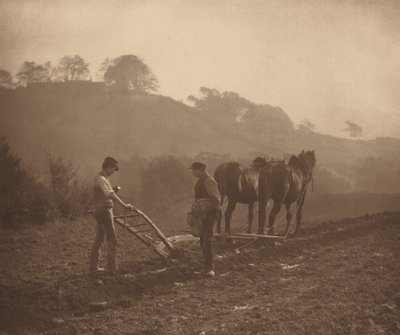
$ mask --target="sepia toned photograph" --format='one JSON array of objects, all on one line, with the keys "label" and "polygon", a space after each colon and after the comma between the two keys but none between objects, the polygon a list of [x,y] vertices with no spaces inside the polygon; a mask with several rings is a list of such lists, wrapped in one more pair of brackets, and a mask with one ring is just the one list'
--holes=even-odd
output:
[{"label": "sepia toned photograph", "polygon": [[292,335],[333,334],[337,335],[400,334],[400,0],[0,0],[0,335]]}]

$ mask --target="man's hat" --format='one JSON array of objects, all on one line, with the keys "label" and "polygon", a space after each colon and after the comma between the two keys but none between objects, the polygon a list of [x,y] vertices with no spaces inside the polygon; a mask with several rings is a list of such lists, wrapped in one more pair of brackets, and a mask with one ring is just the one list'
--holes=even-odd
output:
[{"label": "man's hat", "polygon": [[118,161],[112,157],[107,157],[104,159],[103,166],[110,166],[114,165],[116,169],[117,172],[119,170]]},{"label": "man's hat", "polygon": [[204,163],[200,162],[195,162],[191,165],[190,169],[195,170],[193,169],[204,170],[206,169],[206,165]]}]

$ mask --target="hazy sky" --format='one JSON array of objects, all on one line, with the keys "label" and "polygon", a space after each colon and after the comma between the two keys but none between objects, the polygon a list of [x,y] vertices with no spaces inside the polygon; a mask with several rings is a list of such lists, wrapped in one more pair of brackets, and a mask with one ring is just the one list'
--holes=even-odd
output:
[{"label": "hazy sky", "polygon": [[257,103],[266,103],[283,108],[296,124],[307,117],[320,132],[343,136],[344,121],[349,120],[363,126],[365,138],[386,135],[400,137],[400,1],[289,1],[225,0],[198,1],[182,0],[137,1],[119,0],[111,1],[0,0],[0,67],[15,74],[25,59],[41,63],[49,60],[55,63],[61,56],[78,54],[91,64],[90,69],[94,79],[103,58],[113,58],[123,54],[134,54],[144,59],[159,79],[161,94],[185,101],[188,95],[197,95],[201,86],[233,91]]}]

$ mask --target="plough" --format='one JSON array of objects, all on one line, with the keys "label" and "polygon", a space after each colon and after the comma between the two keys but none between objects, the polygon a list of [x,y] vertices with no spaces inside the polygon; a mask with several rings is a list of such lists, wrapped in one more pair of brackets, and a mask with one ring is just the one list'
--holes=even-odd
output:
[{"label": "plough", "polygon": [[[179,249],[175,247],[171,241],[166,237],[147,215],[140,210],[136,209],[135,211],[127,213],[124,215],[120,215],[114,216],[114,221],[125,229],[144,244],[152,250],[163,259],[173,258],[177,256]],[[128,219],[134,218],[134,223],[128,223]]]},{"label": "plough", "polygon": [[[118,215],[114,216],[114,221],[143,243],[164,260],[178,257],[182,250],[175,244],[182,242],[193,241],[199,239],[190,235],[183,235],[170,237],[166,237],[153,221],[143,212],[136,208],[134,211],[128,212],[123,215]],[[214,237],[235,240],[247,240],[270,239],[281,240],[286,238],[286,236],[263,235],[255,234],[235,233],[233,234],[214,234]]]}]

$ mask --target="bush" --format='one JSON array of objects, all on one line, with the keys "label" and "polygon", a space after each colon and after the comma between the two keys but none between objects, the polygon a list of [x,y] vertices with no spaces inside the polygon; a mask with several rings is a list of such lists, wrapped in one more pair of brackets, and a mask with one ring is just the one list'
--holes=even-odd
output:
[{"label": "bush", "polygon": [[69,162],[64,162],[63,158],[54,159],[50,158],[49,163],[49,186],[52,194],[51,203],[54,216],[69,218],[80,215],[90,208],[92,197],[89,187],[84,183],[79,180],[77,176],[78,168],[73,166],[73,164]]},{"label": "bush", "polygon": [[170,209],[170,208],[188,198],[193,197],[193,190],[194,181],[188,168],[188,164],[172,156],[158,158],[150,163],[148,167],[142,170],[141,175],[142,186],[141,199],[147,208],[151,208],[151,212],[159,214]]},{"label": "bush", "polygon": [[0,173],[2,177],[0,179],[0,227],[14,227],[21,223],[28,221],[34,223],[43,223],[53,217],[66,218],[70,218],[81,214],[91,207],[91,192],[88,186],[79,180],[77,176],[78,169],[73,167],[72,163],[65,163],[61,157],[55,160],[50,159],[49,164],[49,175],[47,180],[41,181],[28,170],[23,167],[19,158],[11,152],[9,144],[3,140],[0,140]]},{"label": "bush", "polygon": [[49,201],[46,190],[44,185],[37,180],[34,176],[24,169],[21,165],[21,160],[11,153],[9,144],[2,140],[0,143],[0,173],[2,177],[0,180],[0,226],[5,227],[13,226],[24,221],[29,218],[34,220],[34,222],[43,222],[48,218],[49,208]]}]

